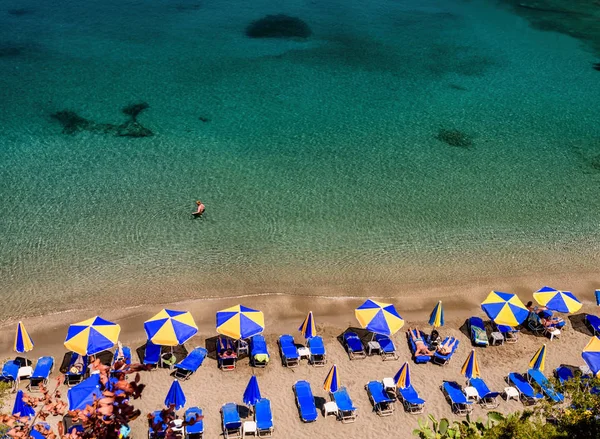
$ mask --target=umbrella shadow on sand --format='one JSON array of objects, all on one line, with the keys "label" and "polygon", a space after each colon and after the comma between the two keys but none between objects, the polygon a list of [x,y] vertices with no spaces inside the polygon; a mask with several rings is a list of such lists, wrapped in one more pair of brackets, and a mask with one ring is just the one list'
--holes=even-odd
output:
[{"label": "umbrella shadow on sand", "polygon": [[573,315],[569,315],[568,318],[572,327],[574,330],[590,336],[590,337],[594,335],[594,333],[586,318],[587,314],[583,313]]},{"label": "umbrella shadow on sand", "polygon": [[[176,358],[177,363],[181,361],[188,356],[188,352],[184,345],[180,345],[172,347],[172,351]],[[146,343],[136,348],[136,353],[138,356],[140,363],[143,363],[144,361],[146,347]],[[167,346],[161,346],[161,356],[166,353],[171,352],[171,347]]]},{"label": "umbrella shadow on sand", "polygon": [[346,348],[344,339],[344,335],[349,332],[355,332],[361,340],[362,344],[366,346],[369,341],[371,341],[374,334],[366,329],[355,327],[349,327],[340,334],[340,335],[336,337],[337,340],[344,349],[345,350]]}]

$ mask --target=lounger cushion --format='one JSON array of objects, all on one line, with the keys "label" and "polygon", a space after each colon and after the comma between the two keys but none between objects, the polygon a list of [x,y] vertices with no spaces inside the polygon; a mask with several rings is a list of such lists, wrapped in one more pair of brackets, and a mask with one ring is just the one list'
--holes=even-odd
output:
[{"label": "lounger cushion", "polygon": [[536,392],[533,388],[521,374],[517,373],[511,373],[508,377],[510,382],[512,382],[515,387],[524,395],[529,398],[533,398],[538,399],[543,398],[542,394]]},{"label": "lounger cushion", "polygon": [[241,419],[237,407],[236,403],[228,403],[223,405],[221,410],[223,418],[223,424],[224,428],[229,429],[236,429],[241,427]]},{"label": "lounger cushion", "polygon": [[375,339],[379,344],[382,351],[388,353],[394,353],[395,351],[395,346],[391,338],[385,335],[380,334],[376,334]]},{"label": "lounger cushion", "polygon": [[36,379],[47,379],[54,365],[54,358],[47,356],[45,357],[40,357],[37,362],[34,370],[32,374],[31,378]]},{"label": "lounger cushion", "polygon": [[287,360],[294,359],[299,359],[299,354],[294,342],[294,338],[290,335],[283,335],[279,337],[279,341],[281,349],[282,354]]},{"label": "lounger cushion", "polygon": [[412,385],[405,388],[398,388],[399,393],[405,401],[411,404],[416,405],[424,404],[426,401],[420,398],[417,392]]},{"label": "lounger cushion", "polygon": [[344,339],[348,348],[349,352],[360,352],[364,351],[364,348],[362,342],[356,333],[352,332],[348,332],[344,334]]},{"label": "lounger cushion", "polygon": [[472,404],[472,402],[468,400],[462,391],[461,387],[455,382],[447,381],[443,383],[443,388],[445,392],[449,397],[453,403],[458,404]]},{"label": "lounger cushion", "polygon": [[315,403],[314,398],[310,385],[307,381],[299,381],[295,383],[294,387],[301,414],[302,419],[306,421],[313,421],[317,419],[318,415]]},{"label": "lounger cushion", "polygon": [[[196,421],[193,425],[186,425],[186,432],[191,434],[202,433],[204,429],[203,419],[201,419]],[[202,416],[203,413],[201,408],[196,407],[192,407],[187,409],[185,413],[185,418],[186,422],[196,418],[196,415]]]},{"label": "lounger cushion", "polygon": [[529,369],[527,375],[537,384],[538,384],[543,391],[552,401],[557,402],[561,402],[564,400],[564,396],[560,393],[556,392],[552,385],[540,370],[534,369]]},{"label": "lounger cushion", "polygon": [[273,428],[273,420],[270,400],[266,398],[261,398],[255,405],[255,420],[258,430],[269,430]]},{"label": "lounger cushion", "polygon": [[469,380],[469,384],[477,390],[478,394],[481,399],[496,398],[501,394],[498,392],[491,392],[484,380],[480,378],[473,378]]},{"label": "lounger cushion", "polygon": [[379,381],[372,381],[367,384],[367,388],[369,393],[372,397],[375,404],[386,403],[390,403],[394,402],[388,395],[385,391],[383,384]]},{"label": "lounger cushion", "polygon": [[308,338],[308,343],[307,343],[312,355],[325,355],[326,353],[322,337],[320,336],[316,336],[309,339]]},{"label": "lounger cushion", "polygon": [[345,387],[340,387],[337,391],[332,393],[334,399],[336,403],[339,410],[341,411],[348,412],[354,411],[357,409],[353,405],[352,401]]},{"label": "lounger cushion", "polygon": [[161,345],[156,345],[149,341],[148,341],[145,348],[144,352],[144,356],[143,363],[147,365],[157,365],[160,359],[161,349]]},{"label": "lounger cushion", "polygon": [[188,371],[195,372],[202,364],[207,354],[207,349],[200,347],[196,347],[188,354],[184,360],[174,366],[176,368],[182,369]]}]

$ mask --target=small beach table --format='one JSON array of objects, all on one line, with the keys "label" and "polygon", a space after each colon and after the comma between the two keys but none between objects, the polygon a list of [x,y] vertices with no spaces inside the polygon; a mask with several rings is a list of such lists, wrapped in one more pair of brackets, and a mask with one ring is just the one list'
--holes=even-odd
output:
[{"label": "small beach table", "polygon": [[255,421],[245,421],[243,425],[243,436],[251,435],[253,436],[257,436],[257,426]]},{"label": "small beach table", "polygon": [[378,355],[380,355],[381,351],[381,347],[378,341],[374,340],[367,342],[367,352],[369,356],[377,354]]},{"label": "small beach table", "polygon": [[464,393],[467,398],[467,400],[472,400],[477,401],[479,398],[479,394],[475,388],[471,386],[468,386],[463,389]]},{"label": "small beach table", "polygon": [[305,346],[297,348],[300,359],[302,359],[309,360],[311,355],[310,349],[307,347],[303,347]]},{"label": "small beach table", "polygon": [[519,393],[517,389],[511,386],[507,387],[505,387],[504,390],[505,400],[507,401],[511,399],[519,400]]},{"label": "small beach table", "polygon": [[490,345],[503,345],[505,340],[504,336],[501,332],[497,331],[490,333],[491,342]]},{"label": "small beach table", "polygon": [[324,404],[324,416],[326,417],[329,415],[334,415],[337,419],[338,413],[338,409],[337,405],[335,401],[331,401]]}]

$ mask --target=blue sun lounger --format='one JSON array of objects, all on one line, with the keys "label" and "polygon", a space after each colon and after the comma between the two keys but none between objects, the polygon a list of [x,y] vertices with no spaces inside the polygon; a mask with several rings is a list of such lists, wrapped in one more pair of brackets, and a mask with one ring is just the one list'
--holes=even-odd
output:
[{"label": "blue sun lounger", "polygon": [[[413,355],[413,360],[418,364],[426,363],[432,360],[432,355],[416,355],[417,347],[416,349],[416,344],[411,335],[410,331],[408,331],[407,336],[411,352]],[[422,331],[418,330],[413,330],[413,334],[416,338],[420,338],[424,343],[427,347],[429,344],[429,340],[427,336]]]},{"label": "blue sun lounger", "polygon": [[173,376],[177,379],[183,380],[187,380],[194,373],[195,373],[202,364],[207,355],[208,351],[204,348],[200,347],[196,347],[180,362],[174,365],[174,372]]},{"label": "blue sun lounger", "polygon": [[157,367],[159,363],[161,354],[161,346],[155,344],[148,340],[145,348],[144,353],[143,364],[146,365]]},{"label": "blue sun lounger", "polygon": [[564,401],[564,397],[561,393],[557,392],[547,378],[543,374],[540,370],[531,368],[527,371],[527,376],[530,383],[534,383],[541,388],[542,392],[554,403],[560,403]]},{"label": "blue sun lounger", "polygon": [[393,414],[394,410],[394,400],[389,397],[381,381],[370,381],[365,387],[374,410],[379,416],[387,416]]},{"label": "blue sun lounger", "polygon": [[338,419],[343,423],[348,423],[355,422],[356,418],[356,410],[346,388],[347,387],[340,387],[339,389],[331,394],[332,399],[334,400],[337,406],[338,410]]},{"label": "blue sun lounger", "polygon": [[412,384],[405,388],[398,388],[397,391],[398,397],[402,402],[406,412],[413,414],[419,414],[423,412],[425,403],[426,401],[419,397],[419,395],[412,385]]},{"label": "blue sun lounger", "polygon": [[575,378],[575,376],[572,369],[568,367],[564,366],[559,366],[554,372],[554,373],[556,377],[562,385],[563,384],[567,382],[567,381]]},{"label": "blue sun lounger", "polygon": [[287,367],[295,367],[299,365],[299,360],[300,360],[297,348],[296,348],[293,336],[286,334],[280,336],[278,341],[280,350],[280,355],[282,360],[282,364]]},{"label": "blue sun lounger", "polygon": [[447,354],[442,354],[438,351],[435,352],[433,356],[432,362],[436,364],[443,365],[447,365],[456,351],[460,343],[458,340],[453,337],[446,337],[440,346],[445,344],[449,342],[453,343],[451,351]]},{"label": "blue sun lounger", "polygon": [[469,380],[469,385],[475,388],[478,394],[478,401],[481,407],[488,409],[493,409],[499,406],[499,402],[497,401],[497,397],[501,394],[498,392],[491,392],[484,380],[480,378],[473,378]]},{"label": "blue sun lounger", "polygon": [[16,390],[17,385],[18,381],[18,374],[20,366],[19,362],[15,360],[9,360],[4,363],[0,377],[0,381],[10,383],[12,390]]},{"label": "blue sun lounger", "polygon": [[519,334],[519,330],[507,325],[497,325],[497,324],[495,325],[499,333],[500,332],[504,337],[504,339],[506,343],[517,343]]},{"label": "blue sun lounger", "polygon": [[164,438],[167,427],[162,418],[161,414],[161,410],[153,411],[153,419],[149,419],[148,436],[149,439],[153,439]]},{"label": "blue sun lounger", "polygon": [[442,390],[447,400],[451,405],[452,410],[455,414],[462,415],[469,415],[472,411],[472,402],[468,400],[458,383],[449,381],[445,381],[442,386]]},{"label": "blue sun lounger", "polygon": [[468,319],[468,323],[471,341],[474,346],[482,347],[486,347],[489,345],[489,341],[483,320],[479,317],[473,316]]},{"label": "blue sun lounger", "polygon": [[71,371],[79,355],[80,354],[72,353],[69,363],[67,371],[65,374],[65,384],[69,387],[76,384],[80,383],[83,379],[87,372],[88,362],[88,356],[86,355],[81,356],[83,360],[82,370],[77,372]]},{"label": "blue sun lounger", "polygon": [[358,335],[354,332],[347,332],[343,334],[344,343],[350,360],[359,359],[364,359],[367,355],[361,340]]},{"label": "blue sun lounger", "polygon": [[536,392],[533,388],[521,374],[517,373],[510,373],[507,378],[508,383],[516,388],[519,394],[520,399],[524,405],[531,405],[535,404],[538,400],[543,399],[543,394]]},{"label": "blue sun lounger", "polygon": [[587,325],[594,335],[596,336],[600,335],[600,317],[594,315],[586,314],[585,318]]},{"label": "blue sun lounger", "polygon": [[48,381],[49,376],[52,372],[54,367],[54,358],[50,356],[39,357],[34,370],[30,378],[30,382],[27,388],[31,391],[40,390],[40,385],[46,385]]},{"label": "blue sun lounger", "polygon": [[258,436],[268,437],[272,436],[274,429],[273,419],[270,400],[266,398],[261,398],[255,405],[254,409],[255,413],[255,420]]},{"label": "blue sun lounger", "polygon": [[321,336],[314,336],[316,337],[309,338],[307,344],[310,351],[310,358],[309,363],[315,366],[326,366],[326,351],[324,345],[323,340]]},{"label": "blue sun lounger", "polygon": [[222,406],[221,410],[222,420],[223,434],[225,438],[242,438],[242,422],[238,411],[237,404],[233,403],[227,403]]},{"label": "blue sun lounger", "polygon": [[301,420],[304,422],[311,422],[316,421],[318,415],[311,387],[307,381],[302,380],[296,382],[293,387],[296,398],[296,402],[299,410]]},{"label": "blue sun lounger", "polygon": [[252,366],[257,367],[266,367],[270,359],[265,338],[259,334],[254,336],[250,340],[250,361]]},{"label": "blue sun lounger", "polygon": [[379,343],[380,349],[380,353],[383,361],[390,360],[397,360],[398,358],[395,346],[391,338],[385,335],[379,334],[375,334],[374,340]]},{"label": "blue sun lounger", "polygon": [[[203,419],[199,419],[192,425],[186,425],[185,430],[186,439],[202,439],[204,431],[204,426]],[[203,417],[203,412],[201,408],[195,407],[190,407],[185,412],[185,419],[186,423],[194,420],[198,416]]]}]

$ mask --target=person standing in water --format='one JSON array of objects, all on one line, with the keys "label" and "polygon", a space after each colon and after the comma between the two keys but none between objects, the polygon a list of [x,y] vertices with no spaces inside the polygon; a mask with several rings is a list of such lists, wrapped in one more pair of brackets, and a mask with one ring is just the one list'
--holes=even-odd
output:
[{"label": "person standing in water", "polygon": [[197,207],[197,211],[192,214],[196,217],[201,217],[203,214],[205,210],[205,205],[200,201],[202,200],[198,200],[196,201]]}]

